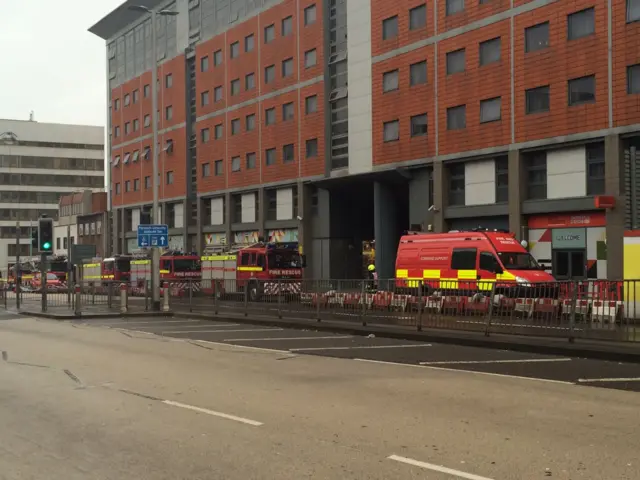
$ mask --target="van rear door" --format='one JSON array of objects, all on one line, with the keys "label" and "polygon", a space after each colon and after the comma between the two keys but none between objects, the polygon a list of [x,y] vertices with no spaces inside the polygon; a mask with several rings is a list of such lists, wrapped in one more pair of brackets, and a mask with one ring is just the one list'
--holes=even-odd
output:
[{"label": "van rear door", "polygon": [[477,255],[478,253],[477,248],[453,248],[451,258],[451,270],[444,285],[441,279],[441,287],[446,289],[477,290]]}]

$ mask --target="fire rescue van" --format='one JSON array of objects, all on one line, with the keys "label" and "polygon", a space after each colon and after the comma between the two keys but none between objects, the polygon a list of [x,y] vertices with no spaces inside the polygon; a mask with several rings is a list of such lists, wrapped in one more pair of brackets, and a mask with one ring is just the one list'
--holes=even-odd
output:
[{"label": "fire rescue van", "polygon": [[500,294],[509,295],[525,288],[531,288],[533,284],[541,288],[546,282],[554,282],[554,278],[544,270],[516,239],[513,234],[506,231],[493,231],[476,229],[472,231],[455,231],[439,234],[426,234],[414,233],[402,236],[399,244],[396,262],[396,289],[404,290],[416,287],[421,283],[429,290],[444,291],[486,291],[495,288]]},{"label": "fire rescue van", "polygon": [[[191,286],[195,292],[200,290],[201,269],[200,258],[196,255],[187,255],[179,251],[173,250],[164,252],[160,257],[160,273],[161,281],[168,281],[173,290],[183,290]],[[130,279],[131,285],[135,290],[144,291],[146,281],[151,281],[151,261],[147,253],[145,252],[133,256],[130,263]]]},{"label": "fire rescue van", "polygon": [[84,285],[91,283],[96,283],[101,280],[105,283],[112,282],[120,282],[129,283],[130,275],[130,267],[131,257],[124,255],[117,255],[106,259],[94,258],[90,262],[82,265],[82,273],[81,280]]},{"label": "fire rescue van", "polygon": [[304,266],[304,257],[298,253],[298,243],[269,243],[259,242],[249,246],[236,245],[229,248],[211,249],[202,256],[202,290],[209,295],[214,293],[219,296],[241,293],[248,289],[249,299],[253,301],[264,295],[293,294],[300,294],[302,287],[302,273]]}]

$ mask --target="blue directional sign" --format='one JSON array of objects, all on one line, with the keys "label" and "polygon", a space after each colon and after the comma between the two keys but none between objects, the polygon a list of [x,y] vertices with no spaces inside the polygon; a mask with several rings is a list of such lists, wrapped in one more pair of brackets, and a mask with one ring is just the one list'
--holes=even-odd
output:
[{"label": "blue directional sign", "polygon": [[167,225],[139,225],[137,232],[138,247],[142,248],[151,247],[167,247],[169,238]]}]

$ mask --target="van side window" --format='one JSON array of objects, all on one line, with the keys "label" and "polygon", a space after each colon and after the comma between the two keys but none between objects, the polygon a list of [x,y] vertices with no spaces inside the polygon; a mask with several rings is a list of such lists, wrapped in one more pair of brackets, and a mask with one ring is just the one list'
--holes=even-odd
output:
[{"label": "van side window", "polygon": [[171,271],[171,260],[163,260],[161,263],[161,269]]},{"label": "van side window", "polygon": [[250,265],[256,265],[257,254],[256,253],[253,253],[251,254]]},{"label": "van side window", "polygon": [[481,252],[479,262],[479,269],[490,272],[494,272],[496,267],[498,264],[497,260],[493,254],[489,252]]},{"label": "van side window", "polygon": [[248,265],[249,265],[249,254],[247,253],[243,253],[241,256],[241,265],[245,266]]},{"label": "van side window", "polygon": [[476,263],[477,249],[473,248],[474,249],[454,249],[452,254],[451,261],[451,270],[476,270]]},{"label": "van side window", "polygon": [[265,258],[263,254],[259,254],[257,258],[257,266],[260,267],[264,268],[265,266]]}]

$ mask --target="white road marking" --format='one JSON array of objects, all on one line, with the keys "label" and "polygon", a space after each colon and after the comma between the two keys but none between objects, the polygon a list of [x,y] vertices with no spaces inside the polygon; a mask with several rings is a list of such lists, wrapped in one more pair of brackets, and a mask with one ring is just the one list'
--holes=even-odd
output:
[{"label": "white road marking", "polygon": [[226,333],[233,332],[231,333],[244,332],[257,332],[278,331],[282,331],[282,328],[271,328],[267,329],[249,329],[227,330],[222,330],[218,329],[214,330],[169,330],[160,332],[163,334],[192,333]]},{"label": "white road marking", "polygon": [[332,336],[302,337],[284,337],[272,338],[268,337],[262,338],[244,338],[224,339],[223,342],[255,341],[281,341],[290,340],[294,341],[305,340],[316,340],[339,339],[344,339],[353,338],[353,336],[341,336],[336,335]]},{"label": "white road marking", "polygon": [[197,343],[208,344],[225,347],[230,347],[244,349],[276,353],[280,354],[285,353],[289,353],[289,350],[284,350],[264,348],[250,346],[233,344],[227,343],[217,342],[202,340],[193,340],[189,343]]},{"label": "white road marking", "polygon": [[[162,320],[140,321],[128,321],[124,321],[95,324],[97,326],[125,325],[150,324],[157,324],[162,325],[160,324],[179,323],[191,323],[198,322],[195,320],[176,320],[166,321]],[[93,325],[90,323],[85,323],[85,325]]]},{"label": "white road marking", "polygon": [[540,378],[519,376],[477,371],[440,367],[436,366],[413,364],[406,364],[395,362],[390,362],[375,360],[355,358],[353,360],[372,363],[383,364],[406,367],[420,368],[452,372],[498,377],[505,378],[511,378],[549,383],[568,385],[574,385],[576,383],[564,381]]},{"label": "white road marking", "polygon": [[375,349],[398,348],[410,348],[431,347],[431,344],[402,344],[400,345],[387,345],[365,346],[367,345],[359,346],[352,346],[330,347],[298,348],[288,350],[290,351],[311,351],[334,350],[340,350],[363,349]]},{"label": "white road marking", "polygon": [[580,383],[604,382],[638,382],[640,381],[640,377],[630,377],[628,378],[605,378],[583,379],[578,379],[579,384]]},{"label": "white road marking", "polygon": [[494,364],[517,363],[533,363],[554,362],[571,361],[571,358],[551,358],[547,359],[512,359],[490,360],[468,361],[447,361],[425,362],[420,362],[420,365],[430,366],[431,365],[453,365],[460,364],[458,365],[471,364]]},{"label": "white road marking", "polygon": [[[212,329],[210,328],[229,327],[235,327],[240,325],[242,324],[225,324],[221,325],[185,325],[186,328],[207,328]],[[182,325],[172,325],[169,327],[174,328],[182,328]],[[156,327],[155,324],[154,326],[149,326],[144,328],[149,328]],[[157,325],[157,327],[162,327],[162,325]],[[232,331],[234,330],[230,330],[228,331]]]},{"label": "white road marking", "polygon": [[438,472],[450,475],[459,478],[470,480],[493,480],[490,478],[477,475],[429,463],[424,462],[401,456],[396,455],[392,455],[386,458],[413,466],[414,466]]},{"label": "white road marking", "polygon": [[168,405],[186,409],[189,410],[235,421],[246,424],[254,426],[260,426],[264,423],[253,420],[224,413],[211,410],[204,408],[181,403],[168,400],[163,400],[162,403]]}]

